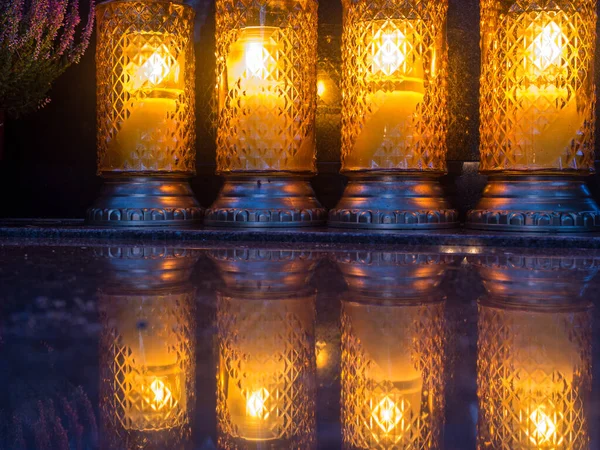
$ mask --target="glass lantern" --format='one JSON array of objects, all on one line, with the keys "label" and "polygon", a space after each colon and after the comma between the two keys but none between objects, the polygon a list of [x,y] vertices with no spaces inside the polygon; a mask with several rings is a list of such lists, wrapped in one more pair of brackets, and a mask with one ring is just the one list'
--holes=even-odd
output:
[{"label": "glass lantern", "polygon": [[293,448],[310,450],[316,447],[316,376],[315,331],[316,310],[314,289],[306,288],[317,260],[309,253],[246,250],[242,251],[219,250],[211,252],[211,258],[216,262],[225,286],[217,292],[216,326],[218,339],[218,368],[217,413],[218,447],[225,449],[258,449]]},{"label": "glass lantern", "polygon": [[97,67],[98,173],[106,180],[100,197],[88,212],[87,219],[89,224],[109,226],[189,226],[202,220],[202,212],[187,181],[195,172],[195,68],[193,38],[194,10],[178,1],[151,0],[112,0],[97,5],[97,40],[96,63]]},{"label": "glass lantern", "polygon": [[590,425],[586,411],[590,400],[592,376],[593,306],[589,301],[592,281],[598,272],[598,260],[588,255],[578,255],[562,258],[538,252],[534,254],[503,256],[476,256],[469,259],[479,272],[487,293],[479,302],[477,376],[480,417],[478,427],[478,448],[513,448],[537,450],[590,448]]},{"label": "glass lantern", "polygon": [[102,448],[136,448],[145,449],[180,448],[191,437],[191,421],[195,398],[194,315],[195,288],[188,281],[198,256],[194,251],[160,248],[114,248],[103,251],[101,256],[109,262],[109,278],[98,292],[102,326],[100,353],[101,361],[101,380],[100,397],[105,439]]},{"label": "glass lantern", "polygon": [[450,258],[441,255],[350,252],[336,255],[336,259],[349,288],[342,301],[341,334],[342,435],[345,449],[442,448],[445,404],[445,373],[447,329],[444,298],[439,286]]},{"label": "glass lantern", "polygon": [[592,0],[562,0],[557,2],[481,0],[482,66],[480,112],[481,158],[481,171],[489,176],[489,183],[479,204],[468,216],[469,227],[480,229],[510,231],[534,231],[576,232],[600,229],[600,210],[585,185],[585,177],[594,172],[595,118],[595,99],[594,68],[596,37],[596,2]]},{"label": "glass lantern", "polygon": [[257,227],[287,227],[312,226],[324,223],[326,214],[316,199],[308,178],[316,172],[315,120],[317,92],[316,70],[317,56],[317,0],[216,0],[217,79],[218,99],[217,140],[217,172],[225,176],[225,184],[217,200],[207,212],[206,224],[214,226]]},{"label": "glass lantern", "polygon": [[447,0],[413,0],[401,2],[390,2],[386,0],[343,0],[344,11],[342,88],[344,93],[342,105],[342,172],[349,177],[349,183],[342,199],[329,216],[330,226],[384,229],[420,229],[447,228],[457,225],[457,212],[449,207],[438,180],[446,171],[446,132],[447,110],[446,89],[447,69],[446,28]]},{"label": "glass lantern", "polygon": [[591,386],[591,361],[592,323],[589,308],[517,307],[504,303],[497,305],[481,302],[479,308],[479,333],[478,386],[481,416],[479,430],[480,448],[513,448],[539,450],[582,448],[589,448],[589,425],[586,419],[585,409]]}]

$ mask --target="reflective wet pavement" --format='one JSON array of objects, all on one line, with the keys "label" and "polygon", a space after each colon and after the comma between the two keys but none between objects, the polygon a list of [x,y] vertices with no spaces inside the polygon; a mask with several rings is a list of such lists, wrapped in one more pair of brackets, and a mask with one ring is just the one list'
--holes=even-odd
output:
[{"label": "reflective wet pavement", "polygon": [[41,240],[23,247],[17,240],[0,241],[0,449],[430,449],[600,449],[600,318],[597,306],[600,301],[600,253],[592,251],[474,247],[365,247],[272,246],[158,245],[65,245]]}]

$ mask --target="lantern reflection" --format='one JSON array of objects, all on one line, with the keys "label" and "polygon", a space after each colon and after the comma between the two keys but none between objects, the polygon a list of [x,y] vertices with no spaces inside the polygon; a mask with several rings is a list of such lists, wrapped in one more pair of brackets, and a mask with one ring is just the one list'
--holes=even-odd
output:
[{"label": "lantern reflection", "polygon": [[218,265],[226,286],[218,293],[217,308],[217,319],[219,354],[217,413],[220,448],[229,449],[260,448],[313,448],[315,441],[315,426],[316,378],[314,333],[315,321],[315,292],[306,286],[316,261],[310,254],[250,251],[240,252],[223,250],[211,253]]},{"label": "lantern reflection", "polygon": [[444,419],[445,336],[446,332],[445,303],[438,288],[445,271],[445,264],[451,261],[437,255],[405,255],[385,253],[348,254],[338,255],[338,262],[350,289],[342,304],[342,421],[344,449],[440,448],[442,444],[442,430]]},{"label": "lantern reflection", "polygon": [[[510,261],[489,261],[478,257],[477,262],[489,295],[479,302],[478,391],[481,413],[479,427],[479,448],[559,449],[590,448],[589,426],[585,411],[591,387],[592,305],[580,298],[587,284],[597,271],[596,264],[581,259],[537,258],[516,258]],[[556,276],[555,269],[562,266],[563,278]],[[550,288],[554,294],[547,294]]]},{"label": "lantern reflection", "polygon": [[137,449],[182,448],[190,433],[190,421],[194,395],[194,365],[193,311],[195,290],[188,280],[191,270],[198,258],[192,252],[163,249],[139,249],[123,248],[107,250],[105,254],[110,258],[110,279],[99,293],[102,315],[101,362],[101,409],[107,433],[106,446],[112,449]]}]

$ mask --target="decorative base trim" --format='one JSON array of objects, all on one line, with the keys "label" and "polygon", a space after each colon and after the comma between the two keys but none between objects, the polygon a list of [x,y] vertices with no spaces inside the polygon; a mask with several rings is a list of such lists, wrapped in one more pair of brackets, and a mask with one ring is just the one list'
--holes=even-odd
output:
[{"label": "decorative base trim", "polygon": [[453,228],[458,226],[458,212],[452,208],[444,198],[442,189],[437,177],[429,175],[363,175],[352,174],[350,180],[343,197],[335,209],[331,210],[329,214],[329,227],[392,230],[420,229],[420,230]]},{"label": "decorative base trim", "polygon": [[582,177],[538,176],[492,176],[476,209],[469,212],[467,218],[467,228],[491,231],[532,232],[583,232],[600,231],[600,209],[592,197]]},{"label": "decorative base trim", "polygon": [[223,227],[250,228],[289,228],[321,226],[325,224],[327,215],[326,210],[318,202],[307,178],[290,176],[248,175],[246,176],[227,176],[225,185],[214,204],[206,211],[205,222],[206,226]]},{"label": "decorative base trim", "polygon": [[98,200],[87,212],[86,223],[95,226],[120,227],[189,227],[201,224],[204,212],[196,200],[187,180],[178,178],[157,178],[147,177],[117,177],[107,179]]}]

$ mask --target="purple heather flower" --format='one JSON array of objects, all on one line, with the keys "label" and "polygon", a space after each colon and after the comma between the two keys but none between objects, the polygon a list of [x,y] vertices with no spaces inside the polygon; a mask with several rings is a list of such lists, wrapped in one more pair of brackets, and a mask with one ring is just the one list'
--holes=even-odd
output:
[{"label": "purple heather flower", "polygon": [[85,27],[78,33],[81,20],[79,10],[79,0],[0,0],[0,59],[3,63],[0,67],[0,109],[12,115],[17,115],[43,106],[49,102],[46,95],[53,81],[70,65],[78,62],[88,47],[93,29],[95,14],[94,0],[90,0],[90,9]]}]

